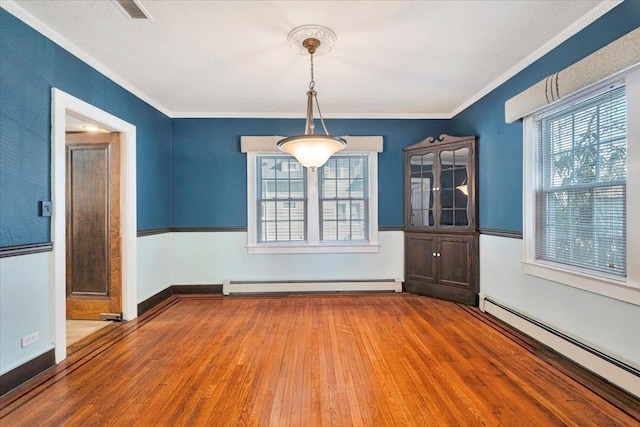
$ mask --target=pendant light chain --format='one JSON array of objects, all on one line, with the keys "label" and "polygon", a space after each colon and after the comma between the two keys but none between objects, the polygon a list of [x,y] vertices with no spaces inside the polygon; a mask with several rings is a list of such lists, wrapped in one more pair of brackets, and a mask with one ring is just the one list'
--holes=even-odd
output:
[{"label": "pendant light chain", "polygon": [[310,55],[310,64],[311,64],[310,68],[311,72],[310,73],[311,77],[309,85],[309,89],[312,90],[314,90],[315,85],[314,76],[314,56],[312,52]]},{"label": "pendant light chain", "polygon": [[[310,90],[315,92],[314,87],[315,89],[314,70],[314,54],[310,52],[310,62],[311,66],[310,68],[311,78],[309,86]],[[321,124],[326,135],[330,135],[325,124],[319,104],[316,92],[313,95],[320,120]],[[315,127],[311,124],[311,130]]]}]

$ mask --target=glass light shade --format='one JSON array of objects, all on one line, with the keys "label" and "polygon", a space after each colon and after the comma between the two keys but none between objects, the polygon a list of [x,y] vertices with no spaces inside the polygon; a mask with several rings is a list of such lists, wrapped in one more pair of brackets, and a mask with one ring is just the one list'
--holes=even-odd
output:
[{"label": "glass light shade", "polygon": [[309,134],[307,135],[300,135],[286,138],[278,142],[277,147],[282,151],[292,155],[305,167],[314,169],[325,164],[331,155],[343,149],[346,145],[346,141],[342,138],[329,135],[315,134]]}]

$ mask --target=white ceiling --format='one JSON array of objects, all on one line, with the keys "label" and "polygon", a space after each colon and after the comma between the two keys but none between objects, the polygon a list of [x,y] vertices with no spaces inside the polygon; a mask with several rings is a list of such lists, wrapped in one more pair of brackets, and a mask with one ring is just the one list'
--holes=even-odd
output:
[{"label": "white ceiling", "polygon": [[549,1],[222,1],[139,1],[154,19],[148,21],[130,20],[109,0],[60,1],[18,0],[1,3],[3,7],[27,21],[87,62],[171,117],[302,117],[304,113],[309,76],[309,58],[296,53],[287,45],[287,35],[294,27],[305,24],[322,24],[334,30],[338,38],[332,52],[315,60],[316,91],[325,117],[450,117],[608,10],[618,2],[561,0]]}]

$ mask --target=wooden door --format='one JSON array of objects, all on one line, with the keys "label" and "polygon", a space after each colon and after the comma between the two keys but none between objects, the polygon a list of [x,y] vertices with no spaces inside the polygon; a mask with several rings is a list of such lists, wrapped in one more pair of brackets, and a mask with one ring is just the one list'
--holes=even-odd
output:
[{"label": "wooden door", "polygon": [[66,209],[67,213],[66,224],[66,264],[67,268],[66,277],[67,296],[66,303],[66,313],[68,319],[100,319],[102,314],[121,314],[122,308],[121,247],[120,242],[120,143],[119,134],[93,134],[82,133],[66,135]]}]

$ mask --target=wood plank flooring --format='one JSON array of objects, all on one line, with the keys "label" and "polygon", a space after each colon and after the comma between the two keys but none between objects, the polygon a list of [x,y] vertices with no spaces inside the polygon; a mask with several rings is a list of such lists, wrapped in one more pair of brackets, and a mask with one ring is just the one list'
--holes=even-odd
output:
[{"label": "wood plank flooring", "polygon": [[75,343],[101,329],[109,326],[112,322],[101,320],[76,320],[66,319],[66,344],[69,346]]},{"label": "wood plank flooring", "polygon": [[219,297],[178,296],[134,322],[127,322],[25,386],[0,398],[0,426],[80,426],[95,425],[156,426],[513,426],[638,426],[634,419],[558,371],[455,304],[407,294],[358,294],[354,295],[314,295]]}]

